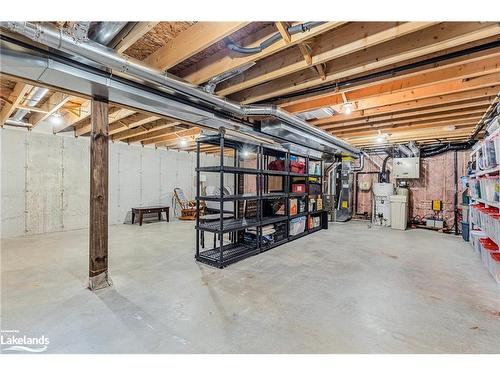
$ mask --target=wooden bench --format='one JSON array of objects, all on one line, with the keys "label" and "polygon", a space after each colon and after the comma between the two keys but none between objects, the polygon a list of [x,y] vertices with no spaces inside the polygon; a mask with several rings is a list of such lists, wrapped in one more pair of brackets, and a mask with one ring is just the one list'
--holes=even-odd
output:
[{"label": "wooden bench", "polygon": [[148,206],[144,207],[132,208],[132,224],[134,224],[135,219],[135,215],[138,214],[139,218],[139,225],[142,226],[144,213],[145,214],[152,213],[157,213],[158,215],[158,220],[161,221],[162,219],[162,212],[166,212],[166,221],[169,222],[169,207],[167,206]]}]

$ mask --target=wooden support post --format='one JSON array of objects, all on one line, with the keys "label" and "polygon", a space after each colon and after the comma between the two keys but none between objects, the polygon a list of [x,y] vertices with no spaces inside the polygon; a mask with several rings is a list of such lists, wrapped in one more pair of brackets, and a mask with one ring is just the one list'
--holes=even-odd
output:
[{"label": "wooden support post", "polygon": [[112,285],[108,273],[108,141],[109,137],[108,132],[108,104],[106,100],[93,98],[91,103],[92,111],[91,116],[90,171],[90,214],[89,237],[89,289],[95,290],[107,287]]}]

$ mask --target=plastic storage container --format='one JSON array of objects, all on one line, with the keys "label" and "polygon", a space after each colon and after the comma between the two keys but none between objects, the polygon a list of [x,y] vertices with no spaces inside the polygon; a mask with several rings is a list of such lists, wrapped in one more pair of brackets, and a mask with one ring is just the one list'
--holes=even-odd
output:
[{"label": "plastic storage container", "polygon": [[489,270],[496,282],[500,285],[500,253],[492,253],[491,256],[489,263]]},{"label": "plastic storage container", "polygon": [[494,201],[496,202],[500,202],[500,177],[497,177],[494,181]]},{"label": "plastic storage container", "polygon": [[498,202],[498,198],[499,198],[497,190],[497,187],[499,178],[495,176],[493,177],[485,177],[480,179],[481,189],[481,194],[483,198],[484,199],[490,202]]},{"label": "plastic storage container", "polygon": [[391,228],[401,230],[406,230],[407,224],[408,213],[407,204],[408,200],[408,196],[402,195],[393,195],[390,197],[391,213]]},{"label": "plastic storage container", "polygon": [[477,229],[473,229],[470,233],[470,243],[475,253],[479,256],[481,256],[481,245],[479,241],[481,239],[487,238],[488,237],[484,231]]},{"label": "plastic storage container", "polygon": [[480,187],[479,180],[474,178],[471,178],[469,181],[469,189],[471,197],[476,198],[481,198],[481,191]]},{"label": "plastic storage container", "polygon": [[492,140],[494,144],[495,153],[497,162],[498,163],[500,164],[500,134],[497,134]]},{"label": "plastic storage container", "polygon": [[467,222],[462,222],[462,236],[464,240],[464,241],[468,242],[469,240],[469,223]]},{"label": "plastic storage container", "polygon": [[494,141],[490,139],[491,140],[485,140],[482,146],[482,150],[483,164],[484,168],[487,169],[495,167],[497,163],[495,152],[495,145]]},{"label": "plastic storage container", "polygon": [[307,217],[303,216],[298,218],[292,219],[290,220],[289,235],[291,236],[299,234],[305,231],[306,227],[306,218]]},{"label": "plastic storage container", "polygon": [[491,239],[487,238],[483,239],[480,239],[481,247],[481,258],[483,263],[485,267],[489,269],[489,264],[492,252],[493,253],[499,253],[499,248]]},{"label": "plastic storage container", "polygon": [[306,172],[306,162],[305,158],[292,155],[290,157],[290,172],[294,173],[305,174]]}]

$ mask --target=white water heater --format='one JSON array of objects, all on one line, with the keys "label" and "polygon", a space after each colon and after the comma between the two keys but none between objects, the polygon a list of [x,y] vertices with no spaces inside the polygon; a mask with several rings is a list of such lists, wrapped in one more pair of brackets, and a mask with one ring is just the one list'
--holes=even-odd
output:
[{"label": "white water heater", "polygon": [[387,226],[391,226],[391,207],[390,198],[394,193],[394,186],[390,183],[375,183],[373,186],[374,201],[373,199],[374,204],[372,218],[372,222],[376,225]]}]

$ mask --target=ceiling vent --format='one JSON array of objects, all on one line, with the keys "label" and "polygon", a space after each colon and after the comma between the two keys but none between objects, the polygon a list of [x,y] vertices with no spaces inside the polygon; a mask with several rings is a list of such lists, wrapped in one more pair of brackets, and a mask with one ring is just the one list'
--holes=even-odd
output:
[{"label": "ceiling vent", "polygon": [[325,108],[321,108],[303,112],[297,114],[297,118],[298,117],[304,120],[313,120],[327,118],[332,116],[336,113],[335,112],[331,107],[323,107]]}]

